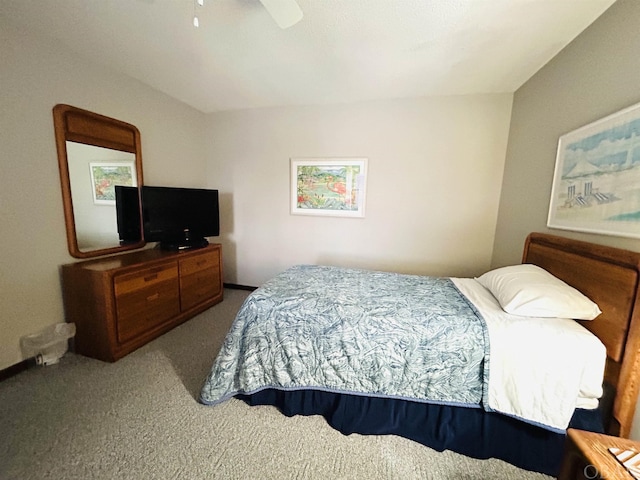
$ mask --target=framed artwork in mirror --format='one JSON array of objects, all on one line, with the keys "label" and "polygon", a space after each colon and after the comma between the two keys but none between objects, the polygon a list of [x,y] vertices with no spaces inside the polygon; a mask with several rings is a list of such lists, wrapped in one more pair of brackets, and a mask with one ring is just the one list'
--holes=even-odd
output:
[{"label": "framed artwork in mirror", "polygon": [[130,186],[137,186],[134,162],[126,161],[120,161],[116,162],[90,162],[90,174],[94,205],[115,205],[115,185]]},{"label": "framed artwork in mirror", "polygon": [[290,188],[291,202],[291,214],[349,217],[364,217],[365,212],[367,166],[367,158],[291,158],[291,184]]}]

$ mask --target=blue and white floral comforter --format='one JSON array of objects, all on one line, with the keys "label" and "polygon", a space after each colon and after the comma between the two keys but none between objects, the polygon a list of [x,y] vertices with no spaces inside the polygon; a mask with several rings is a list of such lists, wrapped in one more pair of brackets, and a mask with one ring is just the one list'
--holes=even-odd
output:
[{"label": "blue and white floral comforter", "polygon": [[238,394],[250,394],[268,388],[285,390],[314,389],[332,392],[395,398],[434,403],[485,408],[489,375],[489,337],[484,319],[450,279],[320,266],[303,265],[290,268],[266,283],[247,298],[229,332],[201,392],[200,402],[214,405]]}]

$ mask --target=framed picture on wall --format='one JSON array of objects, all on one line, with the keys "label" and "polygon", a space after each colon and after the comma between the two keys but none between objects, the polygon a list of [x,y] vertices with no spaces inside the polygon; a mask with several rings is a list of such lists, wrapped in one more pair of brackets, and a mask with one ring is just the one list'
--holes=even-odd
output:
[{"label": "framed picture on wall", "polygon": [[112,161],[110,162],[90,162],[90,174],[94,204],[101,205],[115,205],[115,185],[132,186],[137,186],[137,180],[134,162],[130,161]]},{"label": "framed picture on wall", "polygon": [[290,162],[291,172],[291,184],[290,188],[291,202],[291,214],[351,217],[365,217],[365,208],[367,169],[367,158],[292,158]]},{"label": "framed picture on wall", "polygon": [[552,228],[619,236],[640,238],[640,103],[564,135],[559,140],[547,225]]}]

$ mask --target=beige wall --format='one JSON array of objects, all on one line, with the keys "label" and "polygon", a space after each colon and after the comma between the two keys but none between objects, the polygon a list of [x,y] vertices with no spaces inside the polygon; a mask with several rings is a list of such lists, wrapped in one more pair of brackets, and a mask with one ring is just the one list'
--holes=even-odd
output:
[{"label": "beige wall", "polygon": [[[132,123],[141,130],[146,184],[218,187],[221,191],[222,223],[226,281],[256,286],[278,271],[296,263],[325,263],[438,275],[471,276],[495,266],[518,262],[526,233],[546,230],[546,218],[558,136],[640,101],[640,38],[637,34],[640,1],[620,0],[515,94],[509,133],[512,95],[487,95],[414,99],[333,107],[271,109],[204,115],[129,78],[57,49],[55,45],[9,28],[0,27],[0,159],[3,173],[0,178],[0,370],[20,361],[19,338],[63,319],[58,267],[73,260],[67,253],[51,114],[55,103],[68,103]],[[289,157],[366,156],[369,160],[367,215],[363,220],[289,215]],[[640,241],[554,230],[563,235],[640,251]],[[640,438],[640,428],[634,427],[633,438]]]},{"label": "beige wall", "polygon": [[639,33],[640,3],[636,0],[618,0],[610,9],[515,93],[511,125],[492,263],[494,267],[519,262],[525,237],[531,231],[549,232],[568,237],[640,251],[640,240],[575,232],[547,228],[546,223],[558,141],[560,136],[636,103],[640,102],[640,37]]},{"label": "beige wall", "polygon": [[[552,229],[546,228],[546,221],[557,146],[559,136],[627,107],[640,102],[640,36],[638,30],[640,15],[640,3],[636,0],[618,0],[606,13],[515,93],[512,118],[492,263],[493,267],[519,262],[525,237],[531,231],[541,231],[602,244],[640,251],[640,240]],[[636,411],[631,437],[640,441],[640,405]]]},{"label": "beige wall", "polygon": [[[247,285],[258,285],[279,271],[297,263],[322,263],[415,273],[464,276],[479,274],[489,267],[493,241],[512,99],[511,94],[427,98],[324,107],[264,109],[210,115],[208,127],[209,156],[215,161],[209,172],[209,185],[221,190],[221,224],[226,281]],[[366,217],[362,219],[290,215],[289,161],[291,157],[368,157]]]},{"label": "beige wall", "polygon": [[91,62],[65,53],[49,42],[0,25],[0,159],[2,170],[0,181],[0,370],[23,360],[18,344],[20,338],[64,319],[58,270],[59,265],[74,261],[67,250],[53,128],[52,109],[56,103],[66,103],[135,124],[141,132],[145,181],[149,184],[204,186],[205,156],[204,115],[127,77],[102,69]]},{"label": "beige wall", "polygon": [[[64,319],[59,278],[59,265],[75,261],[67,252],[51,110],[56,103],[66,103],[132,123],[141,130],[145,184],[206,187],[221,188],[226,282],[257,285],[290,264],[305,262],[328,263],[434,274],[474,275],[489,267],[512,100],[511,94],[420,99],[336,107],[274,109],[204,115],[132,79],[104,69],[31,34],[3,27],[0,31],[1,83],[0,147],[3,169],[0,179],[1,249],[0,306],[0,370],[22,360],[18,339]],[[369,158],[367,214],[364,219],[289,216],[289,158],[299,156],[365,156]]]}]

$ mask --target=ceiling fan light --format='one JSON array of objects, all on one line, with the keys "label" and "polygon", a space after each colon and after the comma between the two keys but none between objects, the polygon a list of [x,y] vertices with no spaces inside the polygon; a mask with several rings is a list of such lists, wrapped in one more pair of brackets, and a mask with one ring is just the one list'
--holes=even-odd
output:
[{"label": "ceiling fan light", "polygon": [[259,0],[281,29],[285,29],[290,27],[299,22],[303,18],[303,13],[295,0]]}]

